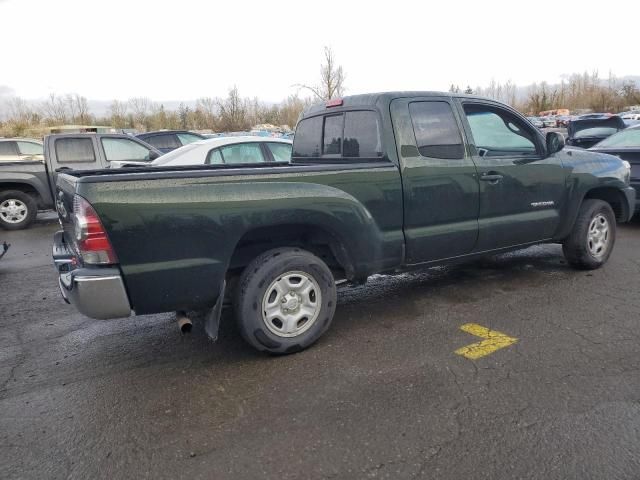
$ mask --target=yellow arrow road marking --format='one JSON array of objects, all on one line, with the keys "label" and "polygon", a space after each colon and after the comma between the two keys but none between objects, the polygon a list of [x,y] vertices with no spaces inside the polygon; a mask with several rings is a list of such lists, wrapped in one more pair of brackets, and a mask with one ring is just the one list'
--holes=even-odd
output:
[{"label": "yellow arrow road marking", "polygon": [[458,349],[454,352],[469,359],[475,360],[490,354],[500,349],[516,343],[519,339],[510,337],[503,333],[489,329],[480,325],[472,323],[468,323],[461,326],[460,329],[470,334],[486,339]]}]

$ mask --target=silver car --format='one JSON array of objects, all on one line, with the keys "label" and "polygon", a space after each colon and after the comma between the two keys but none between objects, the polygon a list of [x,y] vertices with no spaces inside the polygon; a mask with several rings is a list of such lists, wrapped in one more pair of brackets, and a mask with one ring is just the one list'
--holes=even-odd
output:
[{"label": "silver car", "polygon": [[0,138],[0,163],[22,161],[44,161],[43,150],[43,143],[39,140],[24,138]]}]

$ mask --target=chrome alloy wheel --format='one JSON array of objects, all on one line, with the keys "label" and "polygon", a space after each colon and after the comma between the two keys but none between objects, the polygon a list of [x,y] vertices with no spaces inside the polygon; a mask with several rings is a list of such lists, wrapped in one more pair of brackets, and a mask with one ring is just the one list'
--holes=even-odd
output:
[{"label": "chrome alloy wheel", "polygon": [[10,223],[19,223],[25,220],[28,215],[28,209],[26,205],[20,200],[16,199],[5,199],[0,205],[0,216],[5,222]]},{"label": "chrome alloy wheel", "polygon": [[609,234],[609,230],[610,230],[608,221],[605,216],[601,214],[597,214],[590,222],[587,237],[587,246],[590,252],[593,257],[599,259],[606,253],[610,239]]},{"label": "chrome alloy wheel", "polygon": [[321,292],[318,283],[310,274],[299,271],[290,271],[280,276],[269,285],[264,294],[262,304],[262,314],[263,320],[269,331],[280,337],[294,337],[306,332],[316,321],[321,309]]}]

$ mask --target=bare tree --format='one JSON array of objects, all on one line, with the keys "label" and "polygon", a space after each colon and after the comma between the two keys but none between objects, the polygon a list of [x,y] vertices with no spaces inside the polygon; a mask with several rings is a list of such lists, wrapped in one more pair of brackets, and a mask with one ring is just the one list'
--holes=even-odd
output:
[{"label": "bare tree", "polygon": [[204,124],[202,127],[211,129],[215,129],[216,117],[218,110],[218,102],[214,99],[210,97],[205,97],[197,99],[196,104],[196,111],[202,116],[202,120]]},{"label": "bare tree", "polygon": [[116,100],[113,100],[109,107],[110,115],[110,121],[111,125],[117,128],[125,128],[127,125],[127,103]]},{"label": "bare tree", "polygon": [[345,77],[342,66],[337,65],[331,48],[324,46],[324,63],[321,64],[320,71],[320,83],[314,86],[303,84],[297,84],[299,88],[305,89],[313,93],[317,100],[325,101],[343,96],[344,92],[344,83]]},{"label": "bare tree", "polygon": [[148,118],[151,110],[152,104],[149,98],[145,97],[133,97],[128,100],[128,105],[133,118],[135,128],[144,128],[146,129],[149,123],[149,119]]},{"label": "bare tree", "polygon": [[74,93],[73,102],[75,106],[75,110],[76,114],[74,118],[74,121],[80,124],[87,124],[91,123],[91,116],[89,110],[88,102],[86,97]]},{"label": "bare tree", "polygon": [[305,107],[308,106],[309,101],[300,99],[298,95],[290,95],[280,106],[280,123],[284,126],[291,128],[295,127],[300,116]]},{"label": "bare tree", "polygon": [[247,129],[249,126],[249,122],[247,116],[247,110],[246,103],[240,96],[237,88],[235,85],[229,92],[227,98],[222,100],[218,100],[219,118],[219,128],[224,131],[234,131]]},{"label": "bare tree", "polygon": [[503,92],[503,101],[511,106],[515,107],[517,100],[517,89],[515,84],[509,79],[504,85]]},{"label": "bare tree", "polygon": [[27,132],[29,128],[39,125],[41,120],[40,116],[28,102],[19,97],[8,97],[1,105],[6,113],[0,116],[0,120],[6,120],[4,123],[0,121],[0,136],[6,135],[9,136],[24,136]]},{"label": "bare tree", "polygon": [[30,122],[35,114],[35,113],[29,104],[23,99],[19,97],[11,97],[5,102],[8,115],[7,119],[11,121]]},{"label": "bare tree", "polygon": [[188,106],[181,102],[178,108],[177,114],[179,118],[180,124],[180,128],[185,130],[190,128],[190,124],[191,111]]},{"label": "bare tree", "polygon": [[67,104],[64,98],[58,97],[55,93],[51,93],[47,101],[42,106],[42,110],[49,121],[58,124],[62,124],[67,123],[69,117],[69,113],[67,108]]}]

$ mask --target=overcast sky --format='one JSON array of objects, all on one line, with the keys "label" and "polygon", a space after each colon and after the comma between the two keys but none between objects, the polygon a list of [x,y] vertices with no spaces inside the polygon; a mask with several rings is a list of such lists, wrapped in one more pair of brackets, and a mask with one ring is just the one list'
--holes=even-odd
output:
[{"label": "overcast sky", "polygon": [[0,94],[10,93],[32,99],[44,97],[50,93],[78,93],[94,100],[125,99],[135,96],[147,96],[154,100],[189,100],[204,96],[224,96],[230,86],[237,85],[242,95],[276,102],[297,91],[293,84],[316,82],[324,44],[331,47],[345,71],[347,94],[388,90],[447,90],[450,84],[485,86],[493,79],[524,85],[537,81],[557,82],[563,74],[596,70],[606,77],[610,70],[618,76],[640,74],[638,43],[640,0],[613,1],[567,0],[555,1],[533,0],[420,1],[352,2],[346,1],[264,1],[59,0],[0,0]]}]

